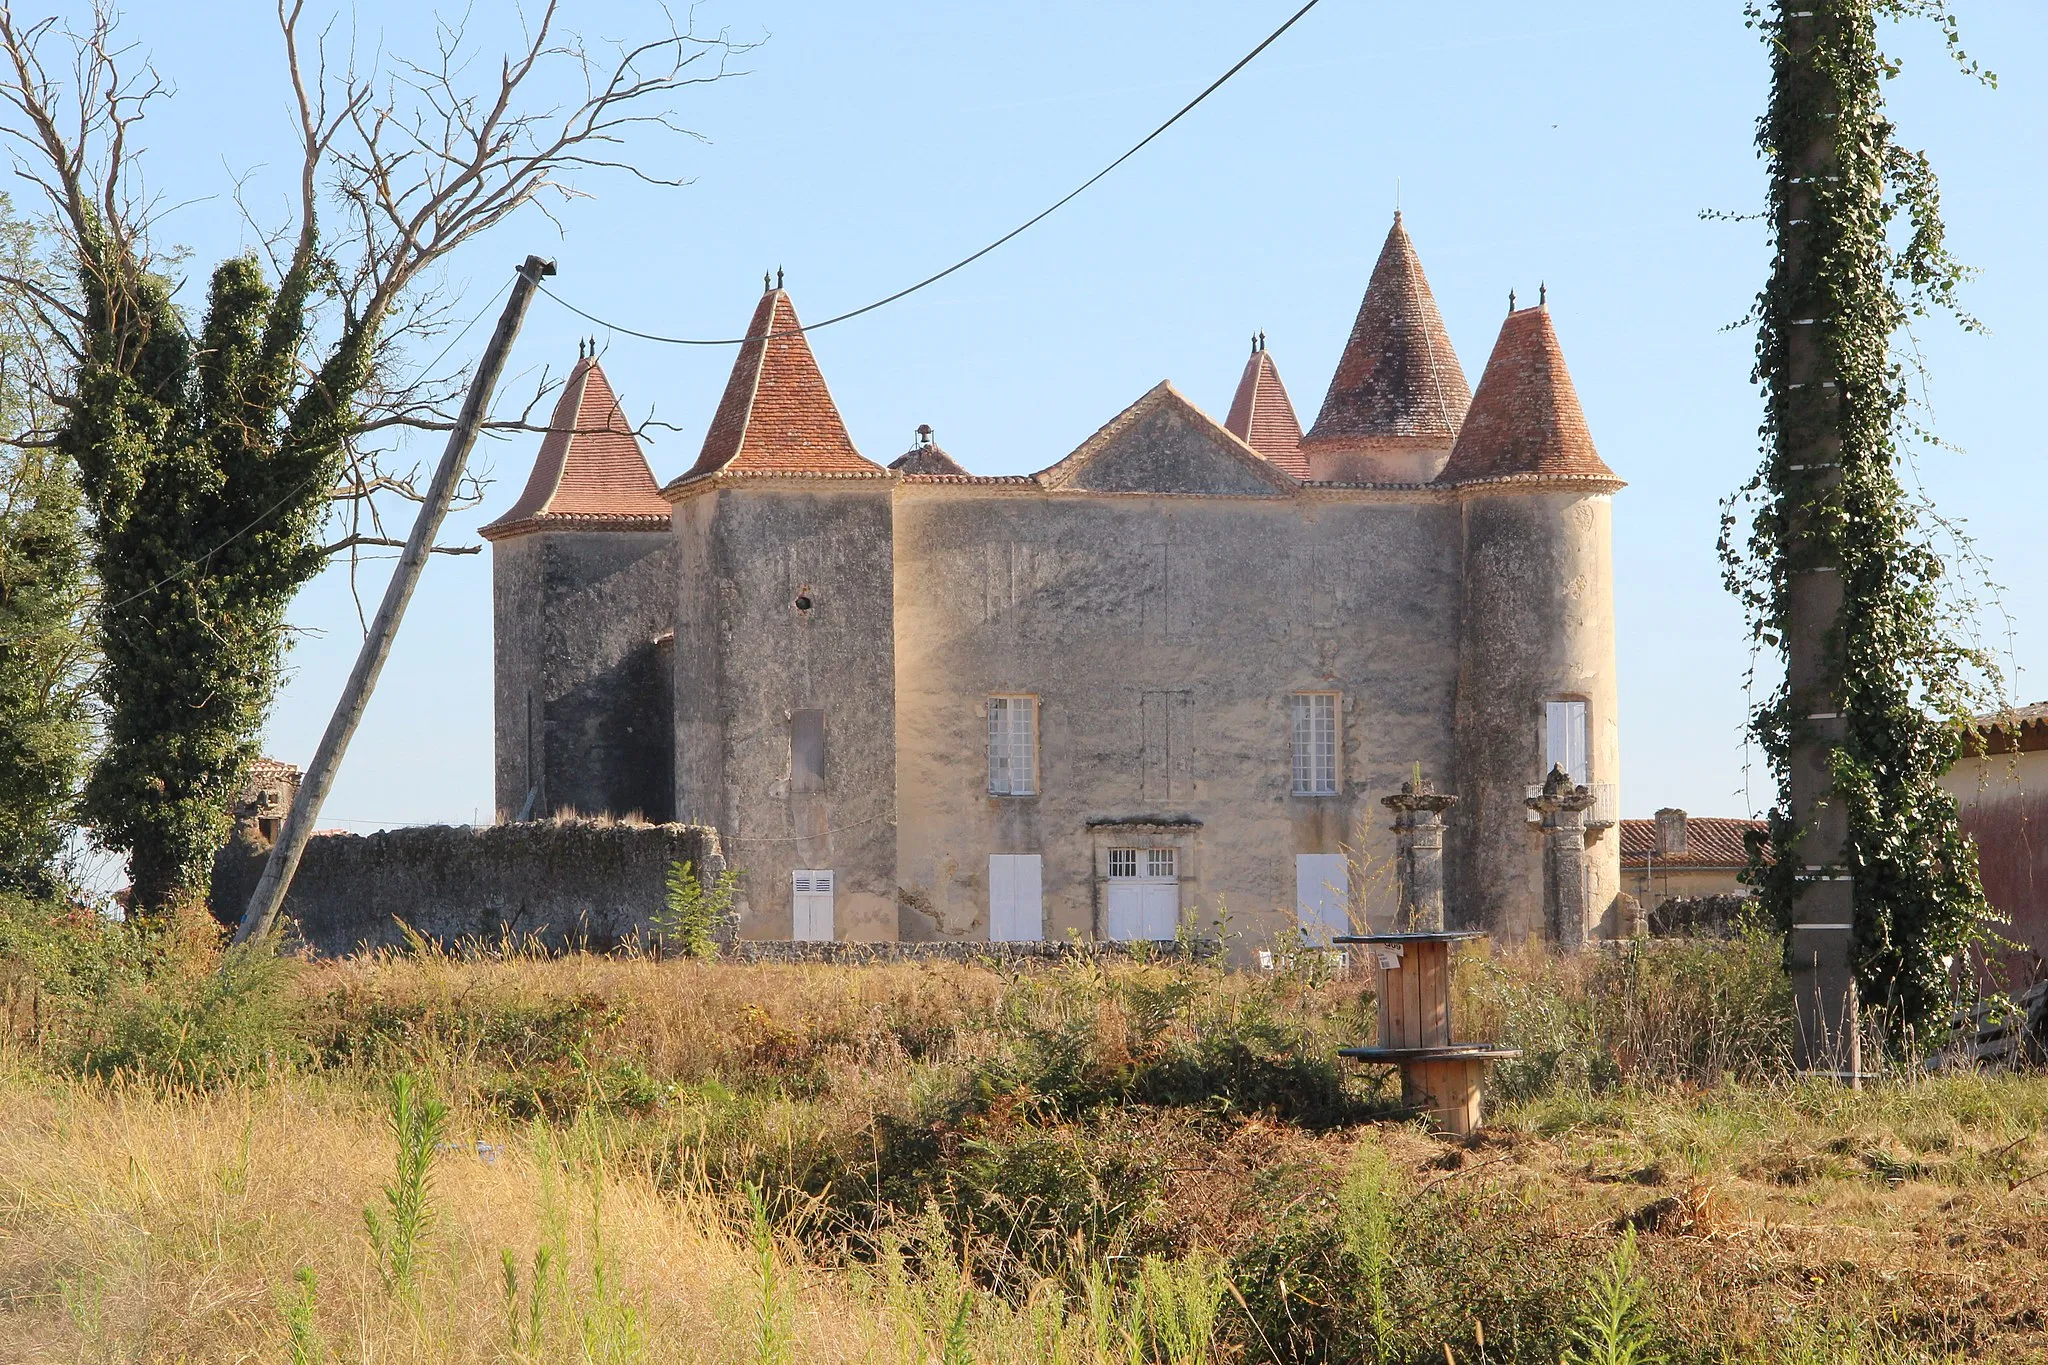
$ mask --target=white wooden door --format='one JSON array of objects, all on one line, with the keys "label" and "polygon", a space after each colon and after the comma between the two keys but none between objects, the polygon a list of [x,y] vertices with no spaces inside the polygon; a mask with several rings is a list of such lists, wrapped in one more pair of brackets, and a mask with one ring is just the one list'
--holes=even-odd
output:
[{"label": "white wooden door", "polygon": [[1108,939],[1162,941],[1177,938],[1180,912],[1176,849],[1114,849],[1110,851],[1104,930]]},{"label": "white wooden door", "polygon": [[833,872],[828,869],[800,869],[793,871],[793,904],[792,939],[798,941],[831,941],[834,937],[833,888]]},{"label": "white wooden door", "polygon": [[1348,909],[1348,861],[1343,854],[1298,854],[1296,858],[1297,910],[1302,933],[1309,941],[1326,943],[1331,936],[1350,932]]},{"label": "white wooden door", "polygon": [[1044,938],[1041,881],[1041,855],[990,855],[989,860],[989,940],[993,942],[1036,942]]}]

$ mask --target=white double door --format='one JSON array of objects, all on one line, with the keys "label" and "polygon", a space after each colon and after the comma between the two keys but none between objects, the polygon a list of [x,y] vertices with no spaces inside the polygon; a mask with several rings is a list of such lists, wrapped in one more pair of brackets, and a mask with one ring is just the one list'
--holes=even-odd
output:
[{"label": "white double door", "polygon": [[1167,941],[1177,938],[1180,916],[1180,889],[1178,877],[1146,876],[1112,877],[1108,882],[1105,930],[1109,939],[1126,941]]}]

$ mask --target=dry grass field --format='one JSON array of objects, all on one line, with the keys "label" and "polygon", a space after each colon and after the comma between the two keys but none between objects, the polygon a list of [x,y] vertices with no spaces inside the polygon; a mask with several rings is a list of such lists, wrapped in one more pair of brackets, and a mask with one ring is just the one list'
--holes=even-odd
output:
[{"label": "dry grass field", "polygon": [[217,975],[215,949],[194,930],[144,948],[17,913],[0,950],[0,1360],[1171,1362],[1904,1362],[2048,1360],[2048,1078],[1910,1074],[1857,1093],[1790,1081],[1774,943],[1652,945],[1580,959],[1471,957],[1458,984],[1469,1033],[1518,1043],[1526,1058],[1501,1074],[1488,1131],[1453,1142],[1403,1115],[1391,1084],[1332,1055],[1370,1036],[1370,994],[1315,962],[1273,973],[1230,973],[1186,962],[778,967],[621,958],[414,954],[339,962],[248,959]]}]

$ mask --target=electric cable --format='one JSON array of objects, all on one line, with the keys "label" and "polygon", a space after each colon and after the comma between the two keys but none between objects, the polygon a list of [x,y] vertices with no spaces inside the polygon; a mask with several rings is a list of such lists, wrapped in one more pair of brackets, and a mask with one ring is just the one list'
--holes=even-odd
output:
[{"label": "electric cable", "polygon": [[[808,325],[789,329],[773,335],[802,334],[828,327],[872,312],[930,286],[986,256],[1032,228],[1081,195],[1167,131],[1240,72],[1321,1],[1309,0],[1230,68],[1146,136],[1062,198],[1028,220],[978,250],[931,275],[876,301]],[[765,339],[751,336],[715,339],[677,338],[638,330],[608,321],[573,304],[541,284],[540,291],[572,313],[608,330],[651,342],[684,346],[732,346]]]}]

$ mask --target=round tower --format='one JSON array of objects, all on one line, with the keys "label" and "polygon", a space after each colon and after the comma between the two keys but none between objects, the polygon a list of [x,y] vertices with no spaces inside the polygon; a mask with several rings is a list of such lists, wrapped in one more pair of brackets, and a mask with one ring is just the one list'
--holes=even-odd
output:
[{"label": "round tower", "polygon": [[1510,941],[1548,935],[1542,841],[1527,804],[1555,765],[1596,798],[1586,814],[1586,937],[1605,937],[1619,881],[1619,764],[1611,522],[1611,496],[1623,485],[1595,451],[1546,307],[1510,311],[1438,483],[1456,491],[1463,533],[1463,589],[1456,719],[1460,829],[1452,842],[1452,915]]}]

